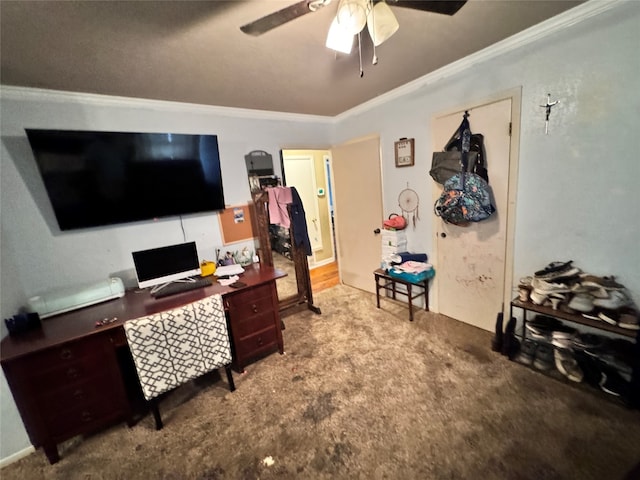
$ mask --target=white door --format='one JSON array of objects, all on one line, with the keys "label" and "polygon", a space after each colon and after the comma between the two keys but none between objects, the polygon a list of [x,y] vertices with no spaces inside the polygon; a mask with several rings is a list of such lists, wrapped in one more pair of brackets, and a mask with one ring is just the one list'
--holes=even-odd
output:
[{"label": "white door", "polygon": [[300,196],[305,212],[308,234],[311,245],[312,251],[316,251],[323,248],[321,227],[319,219],[317,196],[317,186],[315,176],[314,160],[312,156],[295,156],[283,155],[283,163],[286,181],[287,186],[294,186]]},{"label": "white door", "polygon": [[[489,181],[494,196],[496,211],[489,219],[463,227],[447,224],[435,216],[435,227],[437,255],[436,275],[437,289],[437,308],[440,313],[486,330],[494,330],[497,313],[503,310],[505,283],[505,268],[507,252],[507,218],[509,199],[510,160],[512,99],[508,98],[496,102],[468,109],[470,114],[469,119],[472,133],[480,133],[484,135]],[[434,119],[433,134],[434,145],[442,148],[459,125],[465,112],[461,111]],[[436,197],[442,192],[442,187],[434,182]]]},{"label": "white door", "polygon": [[332,148],[331,165],[333,180],[337,251],[340,274],[343,283],[365,291],[375,292],[373,271],[381,265],[381,238],[373,231],[380,228],[383,220],[381,170],[380,172],[380,151],[379,136],[361,138]]}]

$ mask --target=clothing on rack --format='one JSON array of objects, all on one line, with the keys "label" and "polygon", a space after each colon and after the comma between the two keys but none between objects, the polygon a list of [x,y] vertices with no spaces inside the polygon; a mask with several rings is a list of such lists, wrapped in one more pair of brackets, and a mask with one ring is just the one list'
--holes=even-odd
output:
[{"label": "clothing on rack", "polygon": [[305,211],[300,197],[295,187],[291,187],[292,201],[290,210],[291,212],[291,222],[293,223],[294,239],[295,245],[299,247],[301,246],[306,255],[308,256],[312,255],[312,251],[308,233]]},{"label": "clothing on rack", "polygon": [[285,187],[279,186],[277,187],[271,187],[266,189],[268,194],[269,202],[268,206],[269,210],[269,222],[275,225],[279,225],[286,228],[290,228],[290,218],[286,206],[292,203],[292,192],[291,187]]}]

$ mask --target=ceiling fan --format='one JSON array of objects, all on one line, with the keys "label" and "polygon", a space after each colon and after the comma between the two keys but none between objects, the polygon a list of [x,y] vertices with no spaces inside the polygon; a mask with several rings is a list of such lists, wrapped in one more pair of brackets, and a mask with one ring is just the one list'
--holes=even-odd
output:
[{"label": "ceiling fan", "polygon": [[[243,32],[250,35],[258,36],[308,13],[314,12],[331,3],[331,0],[303,0],[240,27]],[[437,13],[447,15],[453,15],[465,4],[467,0],[374,0],[341,0],[338,7],[338,13],[343,8],[348,8],[353,7],[357,8],[358,4],[375,6],[380,3],[400,7]]]},{"label": "ceiling fan", "polygon": [[[339,0],[336,15],[331,24],[327,37],[326,46],[338,52],[349,54],[357,34],[360,60],[360,76],[363,76],[361,49],[361,32],[366,26],[373,43],[373,58],[372,62],[375,66],[378,61],[375,48],[392,36],[398,30],[399,25],[389,5],[411,9],[432,12],[447,15],[454,15],[468,0]],[[314,12],[330,4],[332,0],[303,0],[240,27],[243,32],[250,35],[258,36],[308,13]]]}]

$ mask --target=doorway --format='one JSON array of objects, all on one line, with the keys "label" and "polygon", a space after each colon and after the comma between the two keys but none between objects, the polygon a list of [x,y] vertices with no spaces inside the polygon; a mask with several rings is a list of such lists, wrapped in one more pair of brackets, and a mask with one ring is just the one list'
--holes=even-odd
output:
[{"label": "doorway", "polygon": [[[515,185],[517,174],[518,129],[520,114],[520,89],[499,97],[438,116],[433,121],[433,141],[435,146],[445,145],[460,123],[465,110],[469,111],[469,117],[472,133],[480,133],[484,135],[489,181],[493,194],[496,211],[489,219],[462,227],[445,223],[439,218],[434,216],[434,228],[437,264],[436,268],[437,274],[433,289],[435,310],[450,317],[489,331],[494,330],[496,313],[504,311],[510,300],[513,264],[513,239],[515,200]],[[434,201],[442,191],[442,186],[434,183]]]},{"label": "doorway", "polygon": [[[329,150],[281,150],[283,184],[287,186],[294,186],[300,195],[305,211],[309,236],[312,248],[312,254],[308,259],[312,288],[314,292],[327,288],[339,283],[338,267],[336,257],[334,220],[333,211],[333,191],[331,183],[331,156]],[[287,258],[280,258],[274,254],[274,262],[282,269],[287,271]]]}]

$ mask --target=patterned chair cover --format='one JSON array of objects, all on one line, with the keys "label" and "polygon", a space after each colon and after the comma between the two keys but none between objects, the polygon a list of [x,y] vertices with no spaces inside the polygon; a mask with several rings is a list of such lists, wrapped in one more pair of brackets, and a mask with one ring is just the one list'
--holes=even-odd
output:
[{"label": "patterned chair cover", "polygon": [[176,309],[128,321],[124,325],[127,339],[137,372],[144,396],[148,401],[194,378],[231,363],[232,359],[226,320],[221,295],[217,294]]}]

